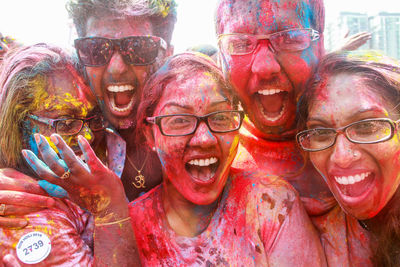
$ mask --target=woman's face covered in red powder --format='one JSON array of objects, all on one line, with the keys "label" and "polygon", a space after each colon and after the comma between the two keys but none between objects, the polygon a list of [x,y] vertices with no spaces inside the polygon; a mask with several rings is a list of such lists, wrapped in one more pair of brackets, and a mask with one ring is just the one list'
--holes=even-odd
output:
[{"label": "woman's face covered in red powder", "polygon": [[[205,122],[200,122],[196,131],[192,134],[184,136],[164,136],[155,124],[152,128],[152,140],[162,164],[165,182],[171,183],[177,192],[185,199],[197,205],[206,205],[215,201],[221,193],[227,181],[229,169],[236,154],[238,143],[237,131],[226,133],[212,133]],[[152,116],[179,114],[191,114],[199,116],[203,116],[213,112],[233,109],[231,101],[221,93],[220,87],[210,73],[199,71],[188,76],[179,76],[166,86],[162,97]]]},{"label": "woman's face covered in red powder", "polygon": [[[396,129],[392,139],[374,144],[358,144],[351,142],[341,133],[337,135],[335,144],[331,147],[318,152],[310,152],[311,161],[324,177],[334,195],[344,210],[358,219],[366,219],[374,217],[388,202],[396,191],[400,182],[400,146],[398,133]],[[362,77],[352,74],[338,74],[327,79],[327,83],[318,90],[309,111],[308,129],[321,128],[337,128],[346,126],[351,123],[366,119],[381,118],[388,118],[395,121],[399,118],[392,104],[385,100],[377,93],[380,89],[372,90]],[[362,128],[356,131],[362,133]]]}]

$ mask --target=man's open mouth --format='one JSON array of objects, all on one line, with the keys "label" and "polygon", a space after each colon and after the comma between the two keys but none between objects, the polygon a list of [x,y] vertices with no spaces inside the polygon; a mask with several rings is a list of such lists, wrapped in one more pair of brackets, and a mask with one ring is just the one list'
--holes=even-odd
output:
[{"label": "man's open mouth", "polygon": [[113,114],[115,115],[124,116],[128,115],[131,111],[134,105],[135,99],[135,88],[131,85],[111,85],[107,87],[107,91],[111,109]]},{"label": "man's open mouth", "polygon": [[263,114],[266,120],[273,122],[277,122],[282,118],[285,113],[289,96],[288,92],[280,89],[265,89],[263,90],[259,90],[257,95],[259,99],[259,104],[261,105]]},{"label": "man's open mouth", "polygon": [[186,170],[192,177],[196,182],[205,183],[212,183],[214,180],[216,172],[219,166],[219,162],[218,158],[214,157],[208,157],[210,158],[193,159],[189,161],[185,164],[185,168]]}]

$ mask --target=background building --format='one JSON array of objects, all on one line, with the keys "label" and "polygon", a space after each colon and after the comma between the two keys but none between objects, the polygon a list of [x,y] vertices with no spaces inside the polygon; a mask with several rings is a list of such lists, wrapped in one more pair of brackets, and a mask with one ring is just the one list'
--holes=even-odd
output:
[{"label": "background building", "polygon": [[356,33],[366,31],[372,34],[372,39],[358,49],[373,49],[381,51],[389,56],[400,59],[400,13],[395,13],[381,12],[375,15],[370,15],[365,13],[347,12],[340,12],[338,18],[332,22],[328,23],[325,30],[325,44],[328,51],[339,47],[346,35],[352,35]]}]

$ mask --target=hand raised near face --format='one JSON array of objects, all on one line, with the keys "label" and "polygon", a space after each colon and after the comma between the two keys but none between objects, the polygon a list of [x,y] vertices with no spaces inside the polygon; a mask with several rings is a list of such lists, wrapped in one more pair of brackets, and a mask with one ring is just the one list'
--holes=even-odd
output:
[{"label": "hand raised near face", "polygon": [[125,210],[127,202],[122,184],[117,175],[106,167],[96,156],[86,139],[82,136],[78,136],[78,142],[87,163],[83,162],[64,141],[59,135],[55,134],[51,135],[51,141],[57,146],[58,154],[54,151],[45,138],[39,134],[35,134],[36,141],[43,160],[40,160],[31,150],[23,150],[23,154],[27,162],[38,175],[42,178],[53,184],[59,185],[67,191],[70,199],[82,207],[88,210],[94,215],[98,217],[102,217],[112,213],[116,216],[120,210]]},{"label": "hand raised near face", "polygon": [[346,35],[343,41],[342,42],[341,46],[337,49],[335,50],[342,51],[352,51],[357,49],[363,45],[369,40],[373,37],[372,36],[371,33],[367,32],[360,32],[353,35],[349,36]]},{"label": "hand raised near face", "polygon": [[44,190],[40,186],[38,181],[33,178],[13,169],[6,168],[4,169],[0,169],[0,227],[12,228],[16,227],[21,228],[27,225],[27,220],[22,216],[30,213],[32,213],[47,208],[55,206],[55,200],[48,196]]}]

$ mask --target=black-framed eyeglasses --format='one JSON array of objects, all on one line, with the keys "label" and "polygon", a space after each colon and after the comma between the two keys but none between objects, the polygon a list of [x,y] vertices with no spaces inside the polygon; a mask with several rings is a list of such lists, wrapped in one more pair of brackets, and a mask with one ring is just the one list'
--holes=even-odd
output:
[{"label": "black-framed eyeglasses", "polygon": [[295,28],[264,35],[259,35],[239,33],[220,34],[218,38],[218,43],[222,52],[231,55],[246,55],[254,52],[258,44],[259,40],[269,40],[270,46],[274,53],[284,51],[289,52],[300,51],[308,48],[313,41],[318,40],[320,36],[319,32],[311,28],[301,29]]},{"label": "black-framed eyeglasses", "polygon": [[146,120],[149,123],[154,124],[158,126],[162,134],[166,136],[184,136],[193,134],[197,129],[200,122],[205,122],[211,132],[218,133],[226,133],[238,130],[241,126],[244,116],[244,111],[230,110],[228,111],[219,111],[213,112],[203,116],[198,116],[191,114],[180,114],[166,115],[151,117],[147,117]]},{"label": "black-framed eyeglasses", "polygon": [[158,56],[159,49],[161,48],[165,50],[167,49],[167,43],[162,38],[155,36],[130,36],[118,39],[112,39],[101,37],[87,37],[79,38],[74,41],[75,47],[80,61],[84,66],[96,67],[108,64],[115,50],[118,50],[126,64],[141,66],[153,64]]},{"label": "black-framed eyeglasses", "polygon": [[27,117],[50,126],[54,129],[57,134],[64,135],[75,135],[79,133],[82,129],[85,123],[87,123],[89,127],[92,131],[98,131],[102,130],[107,127],[107,124],[103,117],[99,115],[92,116],[87,118],[70,118],[52,119],[39,116],[31,114],[28,114]]},{"label": "black-framed eyeglasses", "polygon": [[398,124],[400,120],[394,121],[388,118],[379,118],[375,119],[367,119],[355,122],[343,127],[335,129],[331,128],[319,128],[311,129],[299,132],[296,136],[296,140],[303,150],[313,152],[324,150],[331,147],[335,144],[338,134],[344,134],[349,141],[358,144],[372,144],[382,142],[389,140],[393,137]]}]

